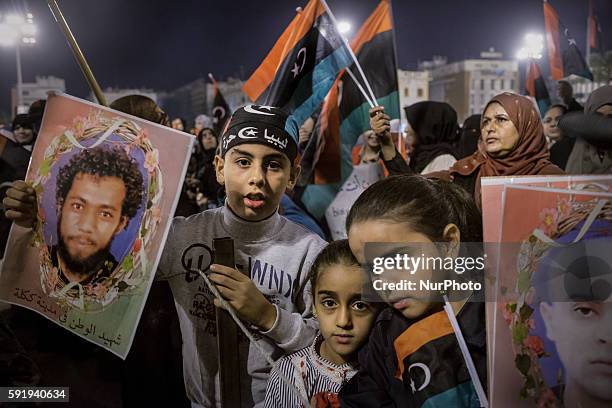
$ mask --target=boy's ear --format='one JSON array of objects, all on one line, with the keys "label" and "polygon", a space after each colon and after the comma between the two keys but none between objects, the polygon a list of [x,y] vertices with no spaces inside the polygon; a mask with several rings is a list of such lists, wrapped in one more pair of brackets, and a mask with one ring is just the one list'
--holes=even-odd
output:
[{"label": "boy's ear", "polygon": [[288,182],[287,185],[286,191],[288,191],[292,190],[295,186],[298,180],[301,173],[301,167],[298,163],[298,165],[292,166],[290,173],[290,177]]},{"label": "boy's ear", "polygon": [[453,257],[457,257],[459,252],[460,238],[460,230],[455,224],[451,223],[446,225],[442,234],[443,238],[449,245],[449,255]]},{"label": "boy's ear", "polygon": [[223,159],[220,155],[216,155],[214,161],[215,168],[216,174],[216,178],[217,182],[221,185],[224,185],[224,163],[225,165],[224,157]]}]

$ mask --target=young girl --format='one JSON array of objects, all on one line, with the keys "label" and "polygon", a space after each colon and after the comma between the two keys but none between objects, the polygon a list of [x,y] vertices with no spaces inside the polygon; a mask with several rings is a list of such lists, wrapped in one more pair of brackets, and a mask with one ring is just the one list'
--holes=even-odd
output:
[{"label": "young girl", "polygon": [[[316,400],[320,399],[333,404],[340,389],[356,372],[357,352],[367,339],[376,315],[377,306],[361,300],[361,294],[364,281],[364,275],[350,250],[347,239],[330,243],[317,257],[311,269],[311,281],[313,296],[313,314],[319,320],[320,330],[311,346],[281,358],[271,373],[266,392],[265,407],[302,407],[304,398],[317,406]],[[289,386],[282,377],[290,380],[294,387]],[[302,400],[296,393],[302,393]]]},{"label": "young girl", "polygon": [[[360,371],[340,392],[342,407],[396,406],[401,407],[476,407],[488,404],[481,385],[485,382],[486,370],[484,307],[482,302],[467,301],[466,296],[458,298],[451,292],[444,294],[455,301],[450,302],[438,293],[424,291],[379,290],[378,295],[392,307],[381,312],[373,328],[367,345],[359,354]],[[456,185],[440,180],[432,180],[416,175],[402,175],[385,179],[374,184],[357,199],[347,218],[347,228],[350,247],[360,264],[369,263],[364,247],[366,243],[402,243],[405,249],[411,243],[420,245],[437,243],[437,247],[456,248],[460,242],[482,242],[480,215],[471,196]],[[428,279],[439,277],[420,269],[410,278]],[[397,278],[397,271],[386,271],[374,277]],[[410,273],[402,271],[403,278],[411,277]],[[449,277],[458,277],[452,270]],[[394,256],[387,252],[386,257]]]}]

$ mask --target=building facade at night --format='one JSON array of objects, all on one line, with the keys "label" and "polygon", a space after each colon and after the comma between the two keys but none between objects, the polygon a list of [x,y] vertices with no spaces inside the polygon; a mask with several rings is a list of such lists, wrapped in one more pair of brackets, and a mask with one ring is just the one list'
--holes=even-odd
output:
[{"label": "building facade at night", "polygon": [[429,96],[430,100],[450,103],[457,112],[460,123],[472,114],[480,114],[489,100],[495,95],[505,91],[519,93],[519,72],[518,61],[504,60],[503,55],[493,51],[483,52],[480,59],[470,59],[443,65],[431,70],[431,81],[429,85]]},{"label": "building facade at night", "polygon": [[405,113],[403,108],[418,102],[429,100],[429,91],[430,71],[412,71],[398,69],[398,87],[400,103],[400,110],[401,118],[405,121]]},{"label": "building facade at night", "polygon": [[65,81],[64,79],[51,76],[36,76],[34,82],[30,83],[22,83],[21,87],[22,103],[20,107],[17,106],[18,102],[16,85],[11,89],[11,112],[23,113],[27,113],[29,106],[36,100],[46,99],[48,91],[55,91],[64,93],[66,90]]}]

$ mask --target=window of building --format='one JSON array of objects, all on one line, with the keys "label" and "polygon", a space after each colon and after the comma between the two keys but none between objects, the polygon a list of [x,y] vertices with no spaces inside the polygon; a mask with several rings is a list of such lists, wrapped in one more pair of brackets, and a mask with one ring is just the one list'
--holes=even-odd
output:
[{"label": "window of building", "polygon": [[409,97],[410,91],[409,93],[409,88],[404,88],[404,95],[405,97]]},{"label": "window of building", "polygon": [[417,96],[419,97],[423,97],[423,90],[422,88],[418,88],[417,91]]},{"label": "window of building", "polygon": [[512,79],[510,85],[510,87],[513,91],[515,87],[515,81],[516,80]]},{"label": "window of building", "polygon": [[495,89],[495,80],[493,79],[491,79],[490,85],[490,89],[493,90]]},{"label": "window of building", "polygon": [[501,90],[505,89],[505,80],[503,79],[499,80],[501,81]]},{"label": "window of building", "polygon": [[480,89],[483,90],[484,90],[484,86],[485,82],[484,79],[481,79],[480,84]]}]

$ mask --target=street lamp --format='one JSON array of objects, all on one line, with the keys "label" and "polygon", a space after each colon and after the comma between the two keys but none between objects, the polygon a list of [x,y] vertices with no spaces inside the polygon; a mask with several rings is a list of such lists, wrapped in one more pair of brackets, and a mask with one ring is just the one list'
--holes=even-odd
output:
[{"label": "street lamp", "polygon": [[3,21],[0,22],[0,45],[7,46],[15,46],[17,74],[17,108],[15,113],[21,113],[20,108],[23,103],[22,88],[22,76],[20,50],[20,46],[25,45],[32,45],[36,43],[35,35],[36,33],[36,28],[33,22],[33,14],[27,13],[25,17],[15,14],[10,14],[5,16]]},{"label": "street lamp", "polygon": [[524,45],[519,50],[516,55],[517,59],[521,60],[530,59],[541,59],[544,47],[544,39],[543,35],[539,34],[529,33],[524,38]]},{"label": "street lamp", "polygon": [[351,32],[352,26],[348,21],[339,21],[338,24],[338,29],[341,34],[347,34]]}]

